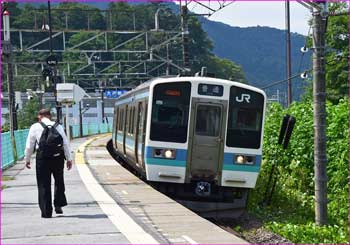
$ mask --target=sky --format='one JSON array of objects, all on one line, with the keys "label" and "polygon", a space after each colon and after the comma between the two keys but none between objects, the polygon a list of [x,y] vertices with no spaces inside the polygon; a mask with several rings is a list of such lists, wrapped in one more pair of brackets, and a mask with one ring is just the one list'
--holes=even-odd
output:
[{"label": "sky", "polygon": [[[246,27],[253,26],[265,26],[274,27],[280,29],[285,29],[285,5],[284,1],[237,1],[233,3],[217,12],[209,18],[210,20],[222,22],[232,26]],[[304,35],[308,35],[309,28],[308,21],[311,17],[310,11],[300,4],[294,1],[290,1],[291,27],[291,32],[296,32]],[[208,13],[208,10],[195,3],[191,3],[188,10],[198,13]],[[219,6],[211,1],[211,7]],[[209,7],[209,2],[204,3]]]}]

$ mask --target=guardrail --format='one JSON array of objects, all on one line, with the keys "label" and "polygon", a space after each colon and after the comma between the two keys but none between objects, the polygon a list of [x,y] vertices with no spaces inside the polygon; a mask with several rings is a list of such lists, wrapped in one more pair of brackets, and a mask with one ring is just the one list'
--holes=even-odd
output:
[{"label": "guardrail", "polygon": [[[14,132],[15,140],[15,148],[12,142],[10,132],[1,133],[1,169],[5,169],[14,164],[17,159],[21,159],[24,157],[24,153],[26,141],[29,131],[29,129],[22,130],[18,130]],[[112,124],[102,123],[100,124],[83,124],[83,136],[80,135],[80,125],[71,125],[71,137],[76,138],[88,136],[98,134],[107,133],[112,131]]]}]

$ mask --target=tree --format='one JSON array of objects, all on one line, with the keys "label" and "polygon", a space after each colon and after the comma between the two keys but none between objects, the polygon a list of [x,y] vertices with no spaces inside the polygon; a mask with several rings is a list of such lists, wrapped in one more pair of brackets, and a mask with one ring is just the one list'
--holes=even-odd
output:
[{"label": "tree", "polygon": [[36,115],[37,116],[39,110],[41,109],[39,103],[38,98],[34,98],[30,100],[24,105],[24,107],[18,113],[18,128],[21,129],[29,128],[33,123],[37,121]]},{"label": "tree", "polygon": [[[347,62],[348,48],[348,33],[347,24],[348,18],[345,14],[340,16],[330,16],[328,19],[328,26],[326,34],[326,38],[327,50],[326,59],[327,63],[326,70],[326,75],[327,93],[328,99],[334,103],[338,103],[339,99],[340,99],[347,95],[347,76],[348,66]],[[345,2],[340,3],[330,3],[330,12],[347,12],[347,6]]]}]

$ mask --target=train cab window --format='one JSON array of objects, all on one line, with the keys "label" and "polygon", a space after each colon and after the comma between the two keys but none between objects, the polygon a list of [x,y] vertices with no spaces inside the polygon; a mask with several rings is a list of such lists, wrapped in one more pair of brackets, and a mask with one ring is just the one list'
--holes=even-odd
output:
[{"label": "train cab window", "polygon": [[196,118],[196,135],[207,136],[214,137],[219,136],[220,125],[221,121],[221,108],[217,106],[205,105],[200,105],[197,107]]},{"label": "train cab window", "polygon": [[175,82],[173,83],[164,83],[155,85],[153,93],[152,110],[151,122],[150,139],[156,141],[161,141],[183,143],[187,142],[187,136],[189,115],[189,111],[191,88],[191,83],[187,82]]},{"label": "train cab window", "polygon": [[232,85],[230,92],[229,113],[228,117],[227,136],[226,145],[230,147],[247,148],[257,149],[260,148],[261,138],[262,123],[264,102],[264,98],[262,94],[249,90],[233,86]]}]

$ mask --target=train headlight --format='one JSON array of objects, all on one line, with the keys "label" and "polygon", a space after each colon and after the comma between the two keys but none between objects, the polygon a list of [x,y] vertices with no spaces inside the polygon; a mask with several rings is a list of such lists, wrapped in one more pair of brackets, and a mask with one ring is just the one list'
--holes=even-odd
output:
[{"label": "train headlight", "polygon": [[238,164],[244,164],[245,162],[245,157],[241,155],[237,155],[236,158],[235,162]]},{"label": "train headlight", "polygon": [[157,148],[159,149],[154,149],[153,152],[153,157],[158,158],[175,159],[176,157],[176,150],[172,149],[161,149]]},{"label": "train headlight", "polygon": [[236,164],[240,164],[253,165],[255,164],[255,156],[240,155],[236,155],[234,159],[234,163]]},{"label": "train headlight", "polygon": [[173,152],[171,150],[167,150],[164,152],[164,156],[167,158],[173,158]]}]

